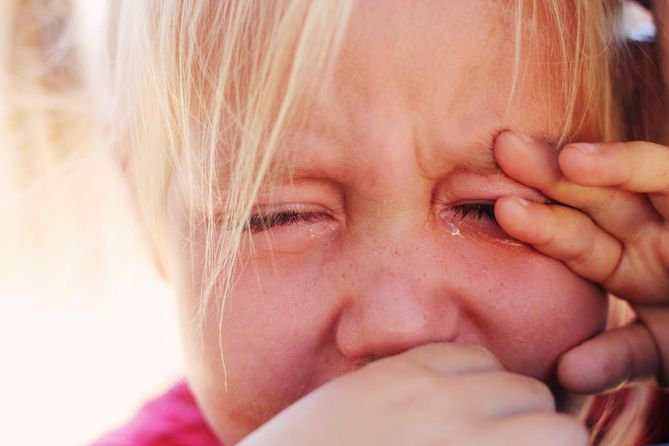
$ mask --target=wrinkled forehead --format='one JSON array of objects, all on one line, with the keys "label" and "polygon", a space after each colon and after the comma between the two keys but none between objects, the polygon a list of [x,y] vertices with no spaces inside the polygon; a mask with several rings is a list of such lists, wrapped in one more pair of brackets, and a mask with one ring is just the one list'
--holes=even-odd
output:
[{"label": "wrinkled forehead", "polygon": [[[424,165],[434,164],[434,159],[452,152],[448,148],[475,148],[484,162],[490,162],[489,146],[495,134],[503,129],[512,129],[549,140],[557,140],[563,129],[565,113],[568,107],[565,92],[571,79],[565,79],[560,51],[560,35],[547,17],[549,7],[540,2],[535,13],[527,10],[519,15],[517,6],[536,2],[509,0],[460,0],[438,1],[371,0],[355,2],[331,76],[323,79],[312,73],[308,62],[301,61],[308,78],[316,78],[317,89],[298,88],[295,112],[283,126],[275,164],[290,164],[296,159],[309,159],[301,150],[306,144],[294,144],[295,138],[306,140],[314,136],[326,140],[327,144],[310,144],[313,148],[332,147],[344,159],[364,153],[370,161],[378,157],[396,141],[412,137],[416,147],[429,149],[416,154]],[[597,131],[587,116],[573,137],[585,140],[598,139]],[[239,153],[235,130],[222,151],[224,160]],[[285,91],[291,66],[287,65],[286,73],[276,90]],[[267,107],[278,109],[280,100],[267,99]],[[577,99],[574,116],[580,118]],[[567,1],[561,12],[568,15]]]},{"label": "wrinkled forehead", "polygon": [[[517,31],[515,1],[457,0],[442,2],[390,0],[357,3],[353,11],[332,80],[305,114],[308,133],[322,135],[360,154],[360,147],[367,147],[371,157],[382,156],[388,146],[391,133],[399,139],[411,133],[417,144],[427,147],[478,147],[484,150],[498,131],[509,128],[553,140],[560,131],[565,108],[559,64],[555,59],[557,42],[539,33],[533,38]],[[429,165],[432,158],[454,152],[446,150],[426,151],[418,155]],[[541,24],[536,16],[532,25],[527,17],[520,22],[527,28]],[[296,150],[293,143],[282,150]],[[490,156],[479,150],[481,157]]]}]

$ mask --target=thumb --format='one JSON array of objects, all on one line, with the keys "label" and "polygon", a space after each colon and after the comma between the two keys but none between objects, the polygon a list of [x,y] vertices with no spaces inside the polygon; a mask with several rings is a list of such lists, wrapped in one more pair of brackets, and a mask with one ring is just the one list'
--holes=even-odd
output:
[{"label": "thumb", "polygon": [[610,330],[600,334],[593,338],[586,341],[563,354],[558,363],[558,379],[564,388],[572,393],[583,394],[590,394],[597,393],[617,387],[628,382],[655,377],[659,374],[660,360],[660,354],[653,337],[646,326],[639,322],[635,322],[630,325]]}]

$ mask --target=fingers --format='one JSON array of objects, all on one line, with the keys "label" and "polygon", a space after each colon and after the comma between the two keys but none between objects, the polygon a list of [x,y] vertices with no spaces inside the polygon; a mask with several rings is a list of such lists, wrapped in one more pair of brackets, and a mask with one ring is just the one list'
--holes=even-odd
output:
[{"label": "fingers", "polygon": [[500,134],[496,139],[495,150],[496,159],[506,174],[519,182],[541,191],[544,195],[557,201],[582,210],[592,217],[595,222],[608,232],[624,241],[635,240],[649,222],[657,223],[662,220],[649,201],[637,194],[608,187],[594,187],[577,184],[565,177],[561,170],[556,149],[548,143],[531,139],[523,139],[508,131]]},{"label": "fingers", "polygon": [[[636,302],[655,303],[667,300],[669,287],[668,238],[669,224],[660,213],[669,205],[669,194],[655,191],[653,196],[606,186],[582,186],[568,179],[561,171],[569,164],[574,165],[571,154],[564,152],[559,161],[555,149],[548,143],[520,137],[508,131],[498,135],[495,147],[496,158],[505,173],[519,182],[540,190],[543,194],[580,211],[554,205],[555,212],[542,211],[538,204],[530,204],[524,212],[507,199],[501,200],[496,208],[496,216],[503,229],[516,238],[531,244],[540,251],[565,262],[576,273],[590,280],[599,282],[616,295]],[[650,182],[659,187],[665,185],[656,167]],[[640,143],[643,150],[668,151],[664,147]],[[633,180],[628,176],[629,181],[620,183],[639,186],[640,180]],[[657,163],[665,163],[661,156],[656,156]],[[669,176],[669,169],[663,167],[665,175]],[[633,146],[624,146],[623,152]],[[620,249],[615,248],[617,238]],[[614,143],[606,147],[617,147]],[[637,166],[646,165],[638,161]]]},{"label": "fingers", "polygon": [[650,194],[654,206],[665,219],[669,217],[669,148],[664,146],[647,142],[629,142],[625,143],[572,144],[565,147],[560,154],[559,161],[560,166],[565,175],[572,181],[585,186],[610,186],[633,192]]},{"label": "fingers", "polygon": [[588,431],[584,425],[574,418],[563,414],[534,413],[501,420],[483,429],[479,429],[470,437],[453,443],[461,445],[478,445],[487,444],[525,446],[543,445],[548,446],[561,446],[565,445],[576,446],[585,446],[590,444]]},{"label": "fingers", "polygon": [[495,207],[495,215],[501,227],[513,237],[530,244],[542,253],[562,261],[573,271],[585,278],[601,284],[605,289],[631,302],[639,318],[637,323],[599,335],[566,353],[560,361],[558,372],[560,380],[569,391],[580,393],[592,393],[615,387],[628,380],[658,377],[667,385],[669,376],[669,309],[662,307],[669,296],[669,169],[669,148],[645,142],[590,144],[570,144],[559,153],[549,144],[505,132],[498,136],[495,148],[496,159],[506,174],[517,181],[539,190],[561,204],[550,205],[533,203],[510,197],[499,199]]},{"label": "fingers", "polygon": [[[496,418],[507,417],[530,412],[555,412],[555,403],[553,395],[548,387],[539,380],[505,371],[499,361],[487,350],[479,346],[448,343],[433,343],[414,348],[395,356],[374,362],[365,367],[368,373],[387,373],[394,366],[399,379],[406,380],[408,376],[417,376],[416,371],[403,368],[408,364],[429,371],[432,378],[427,382],[432,392],[442,392],[451,401],[462,401],[456,408],[460,413],[475,417]],[[448,412],[444,407],[443,412]]]},{"label": "fingers", "polygon": [[567,177],[572,180],[587,186],[612,186],[639,193],[669,192],[669,149],[664,146],[647,142],[636,141],[620,143],[600,143],[594,144],[576,143],[565,146],[560,155],[560,166]]},{"label": "fingers", "polygon": [[529,201],[514,197],[504,197],[497,201],[495,207],[495,217],[501,228],[514,238],[531,245],[540,252],[563,262],[575,273],[588,280],[599,283],[615,295],[641,303],[659,303],[667,300],[669,289],[669,279],[664,262],[657,258],[654,247],[661,245],[662,232],[656,230],[655,225],[649,225],[644,235],[638,243],[625,245],[593,222],[588,216],[578,210],[559,205],[548,205]]},{"label": "fingers", "polygon": [[515,197],[506,197],[498,200],[495,206],[495,216],[502,229],[514,238],[530,244],[540,252],[562,261],[577,274],[589,280],[597,282],[606,282],[615,272],[620,262],[623,252],[623,247],[619,241],[601,229],[587,216],[578,210],[558,205],[548,205],[531,202]]},{"label": "fingers", "polygon": [[[470,345],[463,345],[451,343],[433,343],[420,346],[409,350],[397,356],[412,363],[428,369],[434,372],[442,374],[456,374],[486,371],[503,370],[502,365],[492,353],[481,347]],[[378,363],[385,361],[385,359],[377,362]]]},{"label": "fingers", "polygon": [[657,376],[660,365],[660,357],[653,337],[647,328],[642,324],[637,322],[625,327],[614,329],[603,333],[570,350],[561,357],[558,364],[558,378],[561,384],[570,392],[582,394],[592,394],[611,389],[631,381],[645,379]]},{"label": "fingers", "polygon": [[461,375],[445,384],[444,394],[454,399],[469,402],[460,406],[460,410],[467,411],[490,418],[503,418],[531,412],[555,412],[555,400],[549,388],[544,383],[532,378],[504,371],[493,371],[481,373],[470,373]]},{"label": "fingers", "polygon": [[669,387],[669,308],[665,305],[658,305],[642,306],[636,305],[634,309],[639,319],[648,330],[654,341],[658,352],[660,361],[659,372],[656,376],[660,385],[664,387]]}]

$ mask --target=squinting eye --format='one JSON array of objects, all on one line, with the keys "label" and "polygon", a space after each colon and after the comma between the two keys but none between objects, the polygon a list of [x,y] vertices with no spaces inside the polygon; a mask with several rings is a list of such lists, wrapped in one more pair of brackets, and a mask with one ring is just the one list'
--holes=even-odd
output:
[{"label": "squinting eye", "polygon": [[475,218],[480,220],[484,219],[489,220],[496,224],[497,222],[494,213],[494,203],[465,203],[467,204],[456,205],[451,207],[455,215],[463,219],[470,217],[471,218]]},{"label": "squinting eye", "polygon": [[294,224],[307,223],[315,223],[323,220],[327,217],[321,213],[289,211],[282,211],[284,212],[252,214],[246,226],[246,230],[255,233],[265,231],[275,227],[285,226]]}]

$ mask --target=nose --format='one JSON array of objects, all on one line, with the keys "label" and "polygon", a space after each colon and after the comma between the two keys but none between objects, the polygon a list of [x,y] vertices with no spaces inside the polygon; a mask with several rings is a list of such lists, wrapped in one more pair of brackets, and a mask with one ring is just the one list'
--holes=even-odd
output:
[{"label": "nose", "polygon": [[393,355],[423,344],[435,342],[453,342],[458,336],[461,316],[456,290],[448,287],[447,273],[421,255],[422,260],[410,255],[404,256],[396,254],[383,254],[370,261],[361,261],[357,264],[359,281],[350,290],[336,327],[335,336],[338,347],[344,356],[357,365],[362,365],[382,357]]}]

